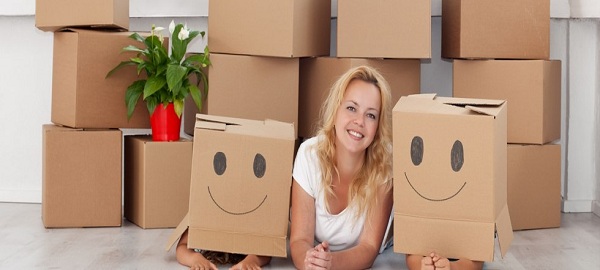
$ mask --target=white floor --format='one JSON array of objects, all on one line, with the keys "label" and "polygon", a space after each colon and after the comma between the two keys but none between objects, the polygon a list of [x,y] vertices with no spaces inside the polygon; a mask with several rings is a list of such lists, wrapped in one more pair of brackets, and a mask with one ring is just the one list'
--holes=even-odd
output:
[{"label": "white floor", "polygon": [[[167,252],[164,247],[172,229],[152,229],[144,230],[125,220],[122,227],[100,228],[45,229],[41,220],[41,204],[32,204],[0,203],[0,269],[187,269],[176,262],[174,250]],[[600,269],[600,217],[590,213],[571,213],[562,215],[562,228],[521,231],[515,232],[515,238],[504,260],[497,255],[495,261],[484,265],[486,269]],[[372,269],[406,269],[403,255],[394,253],[391,248],[378,257]],[[293,269],[292,260],[285,258],[275,258],[265,269]],[[222,270],[230,266],[221,266]]]}]

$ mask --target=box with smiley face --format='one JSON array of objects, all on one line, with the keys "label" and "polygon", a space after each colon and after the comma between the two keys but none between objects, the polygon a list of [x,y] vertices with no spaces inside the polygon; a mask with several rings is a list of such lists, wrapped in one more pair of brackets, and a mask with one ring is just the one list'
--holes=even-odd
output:
[{"label": "box with smiley face", "polygon": [[188,214],[173,234],[168,244],[173,244],[188,227],[188,247],[223,252],[282,257],[287,257],[286,242],[289,220],[289,206],[295,138],[294,124],[268,120],[261,121],[197,114],[193,147],[189,210]]},{"label": "box with smiley face", "polygon": [[394,252],[427,255],[434,251],[445,257],[454,258],[465,258],[482,261],[492,261],[494,257],[495,237],[497,233],[502,255],[506,252],[512,240],[512,231],[507,204],[507,103],[502,100],[484,100],[437,97],[433,94],[423,94],[402,97],[393,109],[394,201]]}]

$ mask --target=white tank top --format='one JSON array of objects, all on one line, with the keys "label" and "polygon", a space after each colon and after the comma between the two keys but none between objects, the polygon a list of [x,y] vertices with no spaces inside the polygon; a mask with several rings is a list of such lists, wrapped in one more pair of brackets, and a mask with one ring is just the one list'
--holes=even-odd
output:
[{"label": "white tank top", "polygon": [[295,161],[293,171],[293,176],[296,182],[300,186],[311,196],[315,199],[315,208],[316,212],[315,223],[315,242],[320,243],[327,240],[330,244],[330,250],[333,251],[345,250],[356,245],[361,234],[365,220],[364,213],[358,219],[354,220],[356,208],[352,204],[338,214],[334,215],[330,214],[326,208],[325,197],[320,185],[322,178],[320,167],[316,152],[317,136],[307,140],[300,145]]}]

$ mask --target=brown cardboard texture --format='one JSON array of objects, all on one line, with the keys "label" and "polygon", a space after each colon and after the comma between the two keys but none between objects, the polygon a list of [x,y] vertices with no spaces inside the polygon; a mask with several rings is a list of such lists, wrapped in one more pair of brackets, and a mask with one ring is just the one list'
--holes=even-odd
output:
[{"label": "brown cardboard texture", "polygon": [[420,60],[414,59],[369,59],[347,58],[318,57],[316,58],[304,58],[300,60],[300,82],[298,114],[298,136],[306,138],[314,136],[318,127],[319,115],[321,107],[335,81],[350,68],[365,65],[375,68],[382,74],[389,84],[392,92],[392,101],[394,105],[401,96],[413,94],[418,94],[420,91]]},{"label": "brown cardboard texture", "polygon": [[212,64],[209,69],[209,85],[208,98],[210,102],[206,108],[207,114],[238,118],[258,120],[271,119],[291,123],[298,123],[299,58],[287,58],[216,54],[211,54],[211,60]]},{"label": "brown cardboard texture", "polygon": [[548,61],[544,60],[453,60],[453,92],[454,97],[497,99],[507,100],[510,105],[510,109],[508,112],[507,143],[543,144],[554,141],[560,138],[561,128],[561,63],[557,60]]},{"label": "brown cardboard texture", "polygon": [[536,229],[561,227],[561,146],[557,144],[535,145],[528,145],[508,144],[508,186],[507,197],[513,230]]},{"label": "brown cardboard texture", "polygon": [[121,184],[122,162],[122,134],[120,130],[86,130],[61,127],[53,125],[43,125],[42,170],[42,218],[44,226],[48,228],[63,227],[93,227],[120,226],[122,221],[122,188]]},{"label": "brown cardboard texture", "polygon": [[331,0],[265,0],[257,1],[235,0],[214,0],[209,2],[208,33],[208,44],[212,52],[219,53],[281,57],[301,57],[329,55],[330,44]]},{"label": "brown cardboard texture", "polygon": [[412,59],[431,58],[431,0],[373,0],[369,1],[359,0],[344,0],[338,1],[337,34],[337,57],[380,58],[395,58]]},{"label": "brown cardboard texture", "polygon": [[550,51],[550,0],[443,0],[442,5],[442,58],[488,58],[521,59],[549,59]]},{"label": "brown cardboard texture", "polygon": [[125,136],[124,167],[124,217],[142,228],[171,228],[177,226],[181,220],[188,212],[192,154],[192,141],[183,138],[178,141],[173,141],[168,143],[152,141],[151,136]]},{"label": "brown cardboard texture", "polygon": [[140,46],[142,44],[127,37],[132,33],[120,32],[112,32],[70,29],[72,30],[54,33],[54,50],[52,92],[52,104],[51,119],[53,123],[66,126],[80,128],[150,128],[149,114],[144,102],[138,102],[133,115],[128,122],[125,101],[125,91],[131,83],[139,79],[134,66],[125,67],[106,79],[107,73],[119,63],[135,56],[135,53],[121,53],[122,48],[131,45]]},{"label": "brown cardboard texture", "polygon": [[436,97],[434,93],[402,97],[393,109],[394,201],[394,252],[427,255],[434,251],[445,257],[487,261],[493,261],[495,245],[494,238],[496,233],[502,256],[506,253],[513,237],[507,203],[506,115],[507,105],[504,100],[489,100]]},{"label": "brown cardboard texture", "polygon": [[286,257],[286,241],[288,228],[291,179],[295,139],[293,124],[269,120],[260,121],[198,114],[194,139],[189,212],[189,220],[184,219],[169,241],[167,249],[174,244],[188,225],[188,247],[201,249],[234,253],[282,257]]},{"label": "brown cardboard texture", "polygon": [[122,30],[127,30],[129,27],[129,0],[99,0],[93,1],[71,0],[36,0],[35,23],[37,28],[43,31],[57,31],[63,28],[74,27],[99,28]]}]

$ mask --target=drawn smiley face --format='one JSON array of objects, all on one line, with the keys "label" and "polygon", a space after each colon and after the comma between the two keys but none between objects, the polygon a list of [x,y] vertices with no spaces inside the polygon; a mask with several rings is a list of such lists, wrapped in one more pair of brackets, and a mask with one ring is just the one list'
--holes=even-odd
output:
[{"label": "drawn smiley face", "polygon": [[[462,142],[459,140],[455,140],[452,146],[447,148],[450,150],[450,154],[449,158],[450,166],[453,172],[458,173],[463,168],[464,162],[464,151]],[[413,136],[410,147],[410,155],[412,163],[415,167],[419,167],[425,158],[427,158],[425,150],[425,144],[421,136]],[[457,186],[455,191],[450,191],[447,196],[440,197],[436,197],[425,194],[423,191],[419,191],[415,185],[411,181],[406,171],[404,173],[407,182],[415,193],[425,200],[437,202],[449,200],[458,195],[465,187],[467,183],[466,181],[462,183],[462,185]],[[430,151],[432,152],[438,152],[440,151]]]},{"label": "drawn smiley face", "polygon": [[[211,188],[209,184],[207,188],[209,196],[215,205],[224,212],[231,215],[245,215],[253,212],[260,208],[264,204],[267,199],[267,195],[257,197],[256,202],[245,209],[241,209],[235,210],[231,209],[227,209],[221,204],[217,198],[218,195],[211,192]],[[226,178],[225,174],[227,171],[227,157],[225,153],[221,152],[216,152],[213,157],[213,169],[218,178]],[[267,167],[266,164],[266,160],[262,154],[258,153],[254,156],[253,164],[247,164],[251,167],[252,165],[255,179],[249,179],[252,180],[259,180],[265,176]],[[223,200],[231,200],[228,196],[230,194],[219,194],[219,197]]]}]

